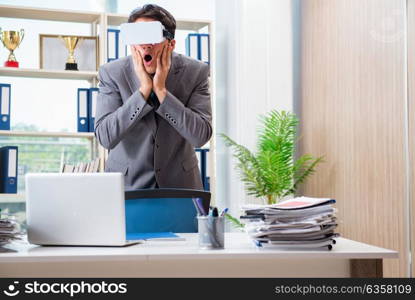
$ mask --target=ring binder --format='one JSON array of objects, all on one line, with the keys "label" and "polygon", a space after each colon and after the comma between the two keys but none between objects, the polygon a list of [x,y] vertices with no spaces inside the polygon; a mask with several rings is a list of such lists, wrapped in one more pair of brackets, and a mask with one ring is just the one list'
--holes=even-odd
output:
[{"label": "ring binder", "polygon": [[10,109],[11,89],[11,85],[9,84],[0,84],[0,130],[10,130]]},{"label": "ring binder", "polygon": [[78,91],[78,101],[77,99],[78,105],[77,113],[78,115],[78,132],[89,132],[89,124],[88,115],[89,117],[88,108],[89,89],[85,88],[79,88]]},{"label": "ring binder", "polygon": [[89,89],[88,100],[88,112],[89,112],[88,116],[89,130],[90,132],[94,132],[94,124],[96,112],[96,104],[99,91],[99,88],[91,88]]},{"label": "ring binder", "polygon": [[18,146],[6,146],[0,148],[0,181],[1,182],[0,187],[0,193],[17,193],[17,180],[18,158]]}]

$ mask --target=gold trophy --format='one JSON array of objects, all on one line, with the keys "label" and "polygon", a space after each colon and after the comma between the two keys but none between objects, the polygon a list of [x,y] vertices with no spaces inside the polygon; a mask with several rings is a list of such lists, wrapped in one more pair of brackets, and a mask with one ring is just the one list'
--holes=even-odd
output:
[{"label": "gold trophy", "polygon": [[69,55],[66,63],[65,70],[71,70],[78,71],[78,67],[76,61],[75,62],[74,52],[76,47],[82,39],[81,37],[71,36],[60,36],[69,52]]},{"label": "gold trophy", "polygon": [[4,64],[5,67],[14,67],[18,68],[19,64],[15,57],[14,52],[15,49],[20,45],[23,40],[24,36],[24,29],[21,29],[20,32],[16,31],[2,31],[0,27],[0,38],[3,44],[10,52],[8,59]]}]

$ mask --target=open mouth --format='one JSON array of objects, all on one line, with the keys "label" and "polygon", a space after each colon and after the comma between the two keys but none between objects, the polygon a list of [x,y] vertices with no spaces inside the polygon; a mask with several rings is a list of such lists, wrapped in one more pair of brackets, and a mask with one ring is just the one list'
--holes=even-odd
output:
[{"label": "open mouth", "polygon": [[145,63],[146,62],[148,63],[151,62],[152,58],[152,56],[148,54],[144,56]]}]

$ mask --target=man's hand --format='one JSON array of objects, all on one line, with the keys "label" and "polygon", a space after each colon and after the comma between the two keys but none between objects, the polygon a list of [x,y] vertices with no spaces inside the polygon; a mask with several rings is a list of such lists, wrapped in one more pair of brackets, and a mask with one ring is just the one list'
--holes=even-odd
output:
[{"label": "man's hand", "polygon": [[139,51],[137,50],[132,46],[131,45],[131,50],[134,66],[135,72],[141,84],[139,90],[145,100],[147,100],[151,92],[153,85],[153,83],[151,78],[146,71],[144,67],[143,60]]},{"label": "man's hand", "polygon": [[167,94],[166,84],[166,80],[171,66],[171,57],[173,49],[174,48],[169,41],[166,41],[162,51],[157,59],[157,67],[153,83],[153,89],[161,105],[164,101]]}]

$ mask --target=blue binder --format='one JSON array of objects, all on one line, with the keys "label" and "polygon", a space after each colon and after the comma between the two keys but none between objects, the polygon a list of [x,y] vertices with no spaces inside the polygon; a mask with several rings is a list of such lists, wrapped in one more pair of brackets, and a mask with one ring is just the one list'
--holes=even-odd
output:
[{"label": "blue binder", "polygon": [[9,84],[1,84],[0,82],[0,130],[10,130],[10,108],[11,100],[10,102],[11,96],[11,85]]},{"label": "blue binder", "polygon": [[120,30],[116,29],[108,29],[107,32],[107,62],[110,62],[119,58],[119,36]]},{"label": "blue binder", "polygon": [[186,55],[195,59],[199,60],[199,35],[194,33],[191,33],[190,35],[189,33],[186,39]]},{"label": "blue binder", "polygon": [[88,116],[89,130],[90,132],[94,132],[94,124],[96,113],[96,106],[99,89],[100,88],[91,88],[89,89],[88,102],[88,110],[89,114]]},{"label": "blue binder", "polygon": [[89,116],[88,107],[89,89],[87,88],[79,88],[78,90],[77,105],[77,124],[78,132],[89,132],[89,122],[88,118]]},{"label": "blue binder", "polygon": [[210,38],[209,34],[204,34],[192,33],[187,35],[186,42],[186,55],[193,58],[204,62],[208,64],[210,63]]},{"label": "blue binder", "polygon": [[17,181],[18,159],[18,146],[6,146],[0,148],[0,191],[2,193],[17,193]]},{"label": "blue binder", "polygon": [[200,60],[205,63],[210,64],[210,39],[209,34],[199,34],[198,44],[199,46],[199,50],[198,54],[199,56],[199,60]]},{"label": "blue binder", "polygon": [[205,148],[196,148],[195,151],[197,155],[199,162],[199,171],[200,169],[202,183],[205,191],[209,191],[210,189],[210,178],[208,177],[207,166],[207,152],[209,152],[209,149]]}]

